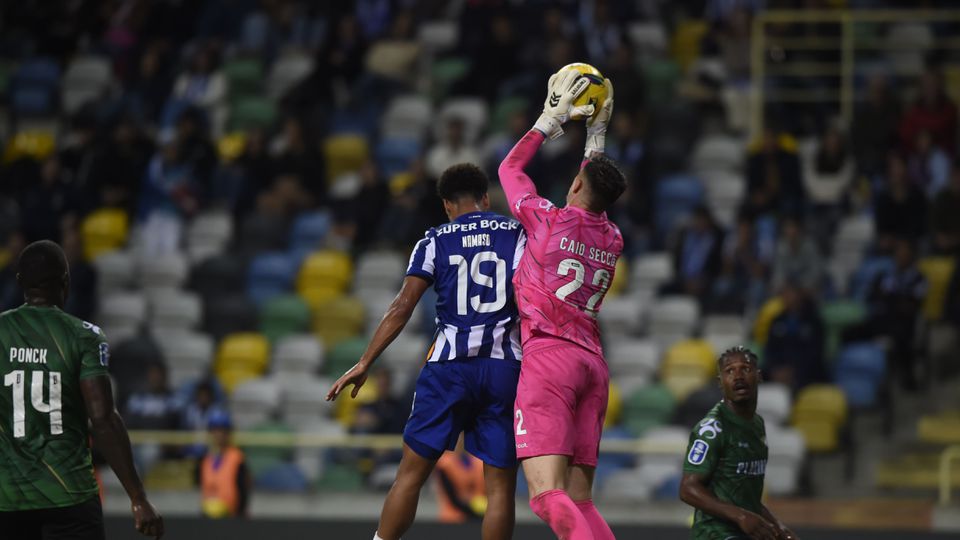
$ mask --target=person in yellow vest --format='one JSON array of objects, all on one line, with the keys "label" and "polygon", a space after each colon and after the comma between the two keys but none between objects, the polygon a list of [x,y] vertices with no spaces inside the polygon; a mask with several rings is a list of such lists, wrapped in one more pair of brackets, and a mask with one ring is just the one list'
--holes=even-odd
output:
[{"label": "person in yellow vest", "polygon": [[461,523],[475,519],[482,519],[486,509],[485,487],[482,461],[465,451],[462,434],[454,451],[445,451],[436,463],[437,493],[439,508],[439,521],[445,523]]},{"label": "person in yellow vest", "polygon": [[198,473],[198,482],[200,487],[202,511],[205,516],[210,518],[247,517],[251,481],[243,452],[231,443],[232,423],[228,414],[222,411],[212,412],[208,422],[208,429],[210,437],[210,445],[207,452],[199,462]]}]

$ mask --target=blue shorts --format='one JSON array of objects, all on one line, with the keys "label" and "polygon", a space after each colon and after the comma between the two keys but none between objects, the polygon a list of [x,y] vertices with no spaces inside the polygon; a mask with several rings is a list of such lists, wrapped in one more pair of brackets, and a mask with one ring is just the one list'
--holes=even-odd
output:
[{"label": "blue shorts", "polygon": [[485,463],[502,468],[515,467],[517,462],[513,429],[513,410],[521,363],[511,360],[483,358],[470,358],[450,361],[427,362],[417,379],[412,409],[404,431],[404,442],[417,454],[427,459],[437,460],[445,450],[453,450],[462,431],[465,435],[465,449]]}]

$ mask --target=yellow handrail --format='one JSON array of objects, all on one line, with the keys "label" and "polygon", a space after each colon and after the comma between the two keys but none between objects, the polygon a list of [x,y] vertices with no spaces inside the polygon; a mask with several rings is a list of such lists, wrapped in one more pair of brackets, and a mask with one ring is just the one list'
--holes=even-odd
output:
[{"label": "yellow handrail", "polygon": [[951,498],[952,478],[952,465],[955,460],[960,460],[960,445],[955,445],[947,448],[941,453],[939,465],[939,504],[944,505],[949,504]]},{"label": "yellow handrail", "polygon": [[[283,448],[343,448],[383,450],[388,449],[400,449],[402,445],[402,437],[398,435],[331,435],[312,433],[271,433],[238,431],[233,434],[233,441],[239,446],[248,446]],[[206,444],[208,435],[203,431],[170,431],[136,430],[130,432],[131,442],[136,445],[145,444],[155,444],[177,446]],[[601,440],[600,452],[605,453],[616,453],[674,455],[682,455],[686,445],[667,444],[639,439],[631,440],[614,440]]]}]

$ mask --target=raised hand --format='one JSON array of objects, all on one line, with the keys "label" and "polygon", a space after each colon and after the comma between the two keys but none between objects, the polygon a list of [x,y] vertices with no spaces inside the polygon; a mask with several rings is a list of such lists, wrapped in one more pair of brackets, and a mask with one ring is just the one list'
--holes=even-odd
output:
[{"label": "raised hand", "polygon": [[[565,70],[553,75],[548,82],[548,92],[544,104],[543,112],[536,122],[534,128],[539,130],[548,138],[553,139],[557,138],[563,134],[562,125],[570,119],[572,102],[587,89],[590,83],[576,70]],[[592,106],[588,106],[589,112],[586,107],[578,109],[578,113],[583,112],[593,113]]]},{"label": "raised hand", "polygon": [[366,364],[358,362],[335,382],[326,396],[327,401],[334,401],[342,391],[348,386],[353,385],[353,389],[351,393],[351,399],[356,397],[367,378],[369,366]]},{"label": "raised hand", "polygon": [[612,83],[609,79],[604,79],[604,85],[606,86],[608,95],[596,116],[587,116],[586,129],[587,133],[585,149],[585,157],[589,158],[595,155],[602,154],[605,149],[605,136],[612,114],[614,99],[614,91]]}]

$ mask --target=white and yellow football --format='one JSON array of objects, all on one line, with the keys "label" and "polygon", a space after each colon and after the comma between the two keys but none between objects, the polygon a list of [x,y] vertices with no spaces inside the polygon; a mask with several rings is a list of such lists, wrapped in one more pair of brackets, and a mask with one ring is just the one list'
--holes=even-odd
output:
[{"label": "white and yellow football", "polygon": [[[584,63],[571,63],[561,68],[558,73],[568,70],[575,70],[579,72],[590,81],[590,84],[584,92],[572,103],[573,107],[583,106],[589,104],[594,105],[594,111],[593,116],[598,115],[602,105],[608,96],[608,92],[607,88],[604,84],[604,77],[599,70],[591,65]],[[578,115],[572,115],[571,120],[581,120],[585,117]]]}]

